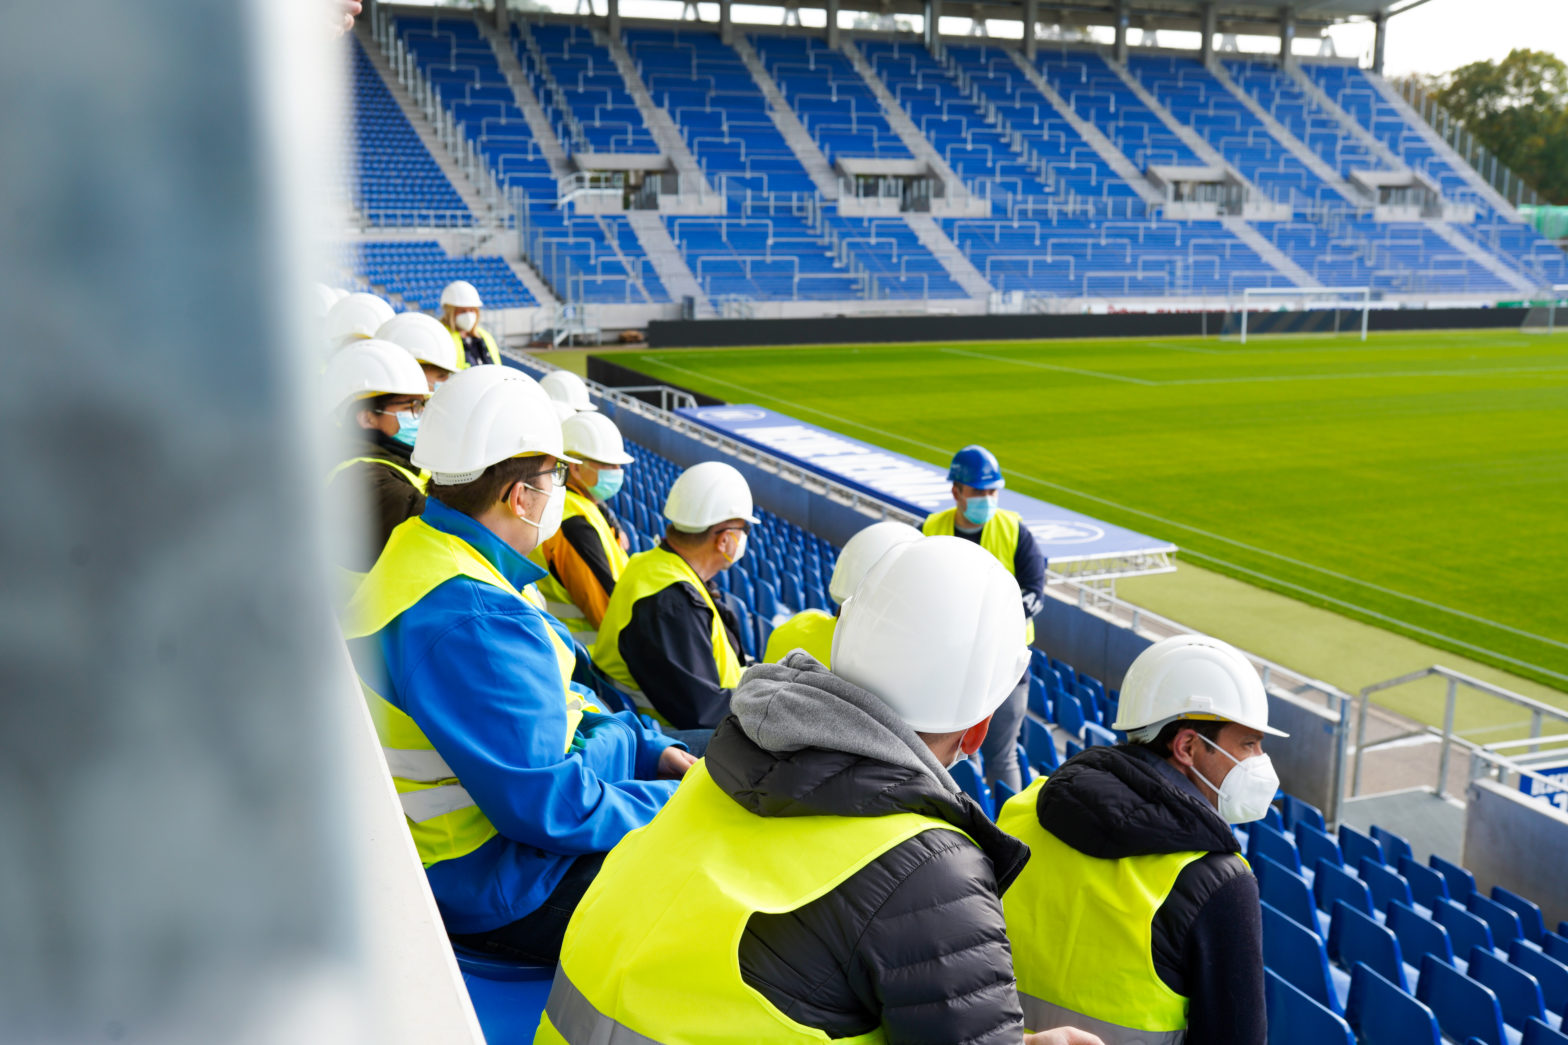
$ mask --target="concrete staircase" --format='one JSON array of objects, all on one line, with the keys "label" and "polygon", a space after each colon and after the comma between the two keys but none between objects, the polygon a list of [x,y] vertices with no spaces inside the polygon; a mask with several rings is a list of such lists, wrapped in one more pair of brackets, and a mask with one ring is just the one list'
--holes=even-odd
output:
[{"label": "concrete staircase", "polygon": [[951,240],[930,214],[910,213],[903,216],[921,244],[927,248],[952,278],[971,298],[986,299],[995,291],[984,276]]},{"label": "concrete staircase", "polygon": [[1143,174],[1109,138],[1093,124],[1084,120],[1023,55],[1013,48],[1006,48],[1007,52],[1030,81],[1048,102],[1119,176],[1133,188],[1146,203],[1156,206],[1164,202],[1163,195],[1150,184]]},{"label": "concrete staircase", "polygon": [[1403,160],[1332,99],[1298,66],[1294,66],[1287,72],[1294,83],[1318,107],[1338,121],[1341,130],[1355,138],[1385,165],[1390,170],[1403,171],[1407,166]]},{"label": "concrete staircase", "polygon": [[1527,295],[1540,290],[1534,283],[1493,254],[1461,233],[1450,222],[1429,220],[1423,223],[1457,250],[1507,283],[1517,291]]},{"label": "concrete staircase", "polygon": [[709,185],[697,161],[687,146],[679,129],[666,111],[655,105],[643,82],[634,62],[620,40],[595,29],[595,38],[607,47],[635,104],[639,110],[651,135],[663,154],[679,174],[684,185],[683,191],[702,196],[713,195],[713,187]]},{"label": "concrete staircase", "polygon": [[694,299],[698,317],[710,317],[717,314],[705,292],[691,271],[669,233],[660,214],[652,211],[628,211],[626,217],[651,265],[673,301],[678,303],[688,296]]},{"label": "concrete staircase", "polygon": [[[530,84],[526,73],[516,56],[509,40],[504,37],[484,18],[478,18],[481,30],[495,51],[500,69],[507,79],[517,104],[554,176],[559,180],[570,176],[572,169],[570,161],[562,145]],[[522,24],[519,29],[526,34],[527,26]]]},{"label": "concrete staircase", "polygon": [[1323,284],[1262,235],[1253,225],[1238,217],[1221,217],[1221,224],[1255,251],[1261,258],[1290,279],[1299,287],[1310,288],[1323,286]]},{"label": "concrete staircase", "polygon": [[811,135],[798,118],[780,89],[744,35],[737,35],[733,46],[769,103],[770,117],[824,199],[838,200],[840,192],[839,180],[828,160]]},{"label": "concrete staircase", "polygon": [[917,127],[852,41],[845,40],[840,47],[876,97],[891,128],[914,157],[926,163],[944,184],[948,199],[965,199],[971,196],[969,190],[931,143]]}]

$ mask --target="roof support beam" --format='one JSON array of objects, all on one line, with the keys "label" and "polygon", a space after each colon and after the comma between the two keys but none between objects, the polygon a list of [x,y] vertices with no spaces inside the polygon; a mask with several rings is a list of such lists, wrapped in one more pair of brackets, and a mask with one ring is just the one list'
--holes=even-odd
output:
[{"label": "roof support beam", "polygon": [[1281,68],[1291,69],[1295,63],[1293,48],[1296,32],[1295,8],[1287,6],[1281,9],[1279,34],[1280,38],[1280,50],[1279,57]]},{"label": "roof support beam", "polygon": [[840,0],[825,0],[825,14],[826,18],[825,37],[828,48],[838,49],[840,42],[840,33],[838,23],[840,8]]},{"label": "roof support beam", "polygon": [[1114,33],[1115,31],[1114,58],[1118,64],[1125,64],[1128,56],[1128,33],[1130,25],[1130,6],[1128,0],[1118,0],[1115,15]]},{"label": "roof support beam", "polygon": [[940,30],[940,21],[942,14],[942,0],[924,0],[924,29],[923,34],[925,46],[933,56],[940,59],[942,55],[942,46]]},{"label": "roof support beam", "polygon": [[1211,1],[1203,5],[1202,13],[1201,46],[1201,61],[1206,65],[1212,60],[1214,52],[1214,40],[1217,30],[1217,13],[1216,4]]},{"label": "roof support beam", "polygon": [[1373,58],[1373,72],[1382,75],[1384,71],[1388,18],[1387,13],[1380,13],[1374,16],[1375,34]]},{"label": "roof support beam", "polygon": [[732,45],[734,39],[731,0],[719,0],[720,39],[723,44]]},{"label": "roof support beam", "polygon": [[1025,58],[1032,64],[1037,54],[1036,27],[1039,20],[1038,13],[1038,0],[1024,0],[1024,7],[1022,33],[1022,49]]}]

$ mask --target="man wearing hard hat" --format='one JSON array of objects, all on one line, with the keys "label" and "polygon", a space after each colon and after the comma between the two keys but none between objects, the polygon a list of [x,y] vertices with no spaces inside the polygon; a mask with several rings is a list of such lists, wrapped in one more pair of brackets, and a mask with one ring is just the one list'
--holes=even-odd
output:
[{"label": "man wearing hard hat", "polygon": [[[979,544],[1013,574],[1020,588],[1022,612],[1026,620],[1026,642],[1032,646],[1034,639],[1033,617],[1042,609],[1045,585],[1045,561],[1032,535],[1023,525],[1018,513],[999,508],[999,495],[1005,484],[997,459],[984,446],[970,445],[955,453],[948,474],[956,506],[930,515],[922,527],[924,534],[956,536]],[[981,754],[987,783],[1003,782],[1016,791],[1021,785],[1021,773],[1015,751],[1027,707],[1029,674],[1025,670],[1005,704],[997,712]]]},{"label": "man wearing hard hat", "polygon": [[459,368],[456,348],[446,328],[436,318],[417,312],[406,312],[397,315],[382,325],[376,332],[376,338],[401,346],[419,362],[432,393]]},{"label": "man wearing hard hat", "polygon": [[659,546],[631,557],[610,598],[591,654],[596,667],[647,711],[678,730],[713,728],[728,712],[731,691],[739,681],[744,661],[737,620],[718,604],[710,581],[744,556],[750,526],[755,523],[751,493],[743,476],[733,466],[717,461],[700,463],[683,472],[672,486],[665,505],[666,534]]},{"label": "man wearing hard hat", "polygon": [[838,608],[831,614],[815,609],[803,610],[775,627],[769,638],[763,659],[766,663],[780,663],[792,650],[803,649],[824,666],[830,666],[830,652],[839,610],[854,591],[867,571],[885,554],[894,547],[920,538],[920,532],[907,524],[885,519],[860,530],[847,542],[838,557],[829,584],[829,595]]},{"label": "man wearing hard hat", "polygon": [[345,295],[328,310],[324,322],[324,333],[330,350],[335,350],[357,341],[373,338],[380,327],[395,316],[390,304],[374,294],[358,292]]},{"label": "man wearing hard hat", "polygon": [[980,745],[994,709],[1006,698],[1027,660],[1016,582],[993,559],[965,541],[939,538],[902,543],[879,558],[844,607],[833,640],[831,672],[802,652],[748,671],[701,761],[654,823],[617,846],[573,916],[536,1042],[693,1042],[804,1043],[830,1040],[1095,1045],[1099,1039],[1070,1030],[1025,1039],[999,896],[1029,859],[1027,847],[997,829],[944,769]]},{"label": "man wearing hard hat", "polygon": [[587,386],[583,379],[574,373],[563,369],[558,369],[545,374],[540,380],[540,384],[553,401],[566,407],[571,413],[592,412],[599,409],[591,400]]},{"label": "man wearing hard hat", "polygon": [[501,363],[501,356],[496,342],[490,332],[479,325],[482,302],[476,288],[470,282],[459,280],[449,284],[443,289],[440,300],[443,312],[442,323],[448,331],[456,349],[459,369],[475,365]]},{"label": "man wearing hard hat", "polygon": [[463,944],[535,963],[554,963],[568,916],[610,849],[659,811],[694,758],[632,714],[601,715],[572,681],[577,666],[568,634],[520,593],[543,573],[525,557],[560,526],[566,457],[555,415],[538,384],[515,369],[485,365],[458,372],[432,399],[411,459],[432,474],[425,512],[397,529],[344,613],[344,623],[389,769],[447,931]]},{"label": "man wearing hard hat", "polygon": [[1268,699],[1256,670],[1235,648],[1204,636],[1178,636],[1154,644],[1135,660],[1124,678],[1115,728],[1128,733],[1130,744],[1088,749],[1005,804],[997,824],[1026,843],[1034,856],[1004,901],[1026,1026],[1068,1024],[1093,1031],[1109,1042],[1263,1045],[1267,1041],[1259,892],[1229,826],[1264,817],[1279,785],[1262,738],[1287,735],[1268,725]]},{"label": "man wearing hard hat", "polygon": [[627,567],[629,541],[607,502],[621,489],[626,467],[634,462],[614,422],[599,412],[586,412],[573,415],[561,423],[565,452],[577,460],[569,466],[561,530],[540,545],[534,559],[549,571],[537,584],[549,613],[565,624],[576,640],[590,646],[594,642],[616,583]]},{"label": "man wearing hard hat", "polygon": [[351,593],[379,555],[394,528],[424,510],[426,478],[409,460],[430,389],[417,361],[405,350],[387,341],[374,339],[354,341],[330,359],[323,379],[344,446],[342,460],[329,472],[327,491],[339,519],[365,519],[368,524],[354,528],[360,539],[332,552],[344,574],[345,595]]}]

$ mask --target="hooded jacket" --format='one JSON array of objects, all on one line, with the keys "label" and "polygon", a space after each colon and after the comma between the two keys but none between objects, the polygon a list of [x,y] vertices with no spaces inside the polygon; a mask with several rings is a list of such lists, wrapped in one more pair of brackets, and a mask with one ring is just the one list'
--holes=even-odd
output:
[{"label": "hooded jacket", "polygon": [[1106,859],[1181,852],[1208,852],[1182,870],[1164,904],[1153,914],[1151,951],[1155,972],[1168,987],[1189,999],[1188,1041],[1205,1045],[1263,1045],[1267,1038],[1259,894],[1256,880],[1240,856],[1236,836],[1189,780],[1151,750],[1132,744],[1090,748],[1062,765],[1040,790],[1036,810],[1040,824],[1062,842],[1089,856]]},{"label": "hooded jacket", "polygon": [[754,815],[870,817],[909,811],[944,820],[955,829],[926,831],[894,847],[824,896],[790,913],[753,915],[738,947],[742,979],[793,1019],[838,1038],[883,1028],[889,1042],[1018,1043],[1024,1026],[999,897],[1028,859],[1027,846],[999,830],[945,772],[922,741],[880,699],[830,673],[806,653],[794,652],[782,664],[753,665],[733,694],[731,715],[720,723],[705,754],[708,773],[724,792]]}]

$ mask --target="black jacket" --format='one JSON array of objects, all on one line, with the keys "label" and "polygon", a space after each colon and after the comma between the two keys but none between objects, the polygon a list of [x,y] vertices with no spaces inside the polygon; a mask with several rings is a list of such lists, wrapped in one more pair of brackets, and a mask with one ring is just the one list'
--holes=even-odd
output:
[{"label": "black jacket", "polygon": [[[739,959],[744,980],[790,1017],[835,1037],[858,1035],[881,1026],[892,1043],[1019,1043],[1023,1026],[999,896],[1028,860],[1027,846],[1001,832],[938,768],[927,750],[919,757],[905,744],[921,742],[898,723],[905,736],[887,744],[891,761],[840,748],[831,738],[866,732],[864,716],[838,714],[837,697],[852,690],[851,700],[881,703],[828,672],[801,651],[777,665],[754,665],[735,692],[736,714],[721,722],[706,752],[706,768],[720,787],[747,810],[768,817],[823,815],[866,817],[910,810],[941,819],[958,830],[929,830],[893,848],[823,897],[789,913],[753,916],[740,944]],[[805,709],[788,750],[770,750],[752,739],[789,731],[787,699],[770,703],[758,693],[784,681]]]},{"label": "black jacket", "polygon": [[1235,835],[1190,782],[1156,754],[1138,745],[1090,748],[1063,765],[1040,790],[1037,805],[1038,822],[1058,839],[1087,855],[1103,859],[1191,851],[1208,852],[1181,871],[1170,894],[1153,917],[1152,959],[1157,974],[1168,987],[1190,1000],[1188,1041],[1203,1045],[1264,1045],[1267,1038],[1258,883],[1239,855]]},{"label": "black jacket", "polygon": [[[356,461],[333,476],[328,486],[328,495],[339,518],[364,518],[362,543],[352,548],[333,549],[342,566],[360,572],[368,571],[379,556],[393,529],[407,519],[422,513],[426,497],[398,471],[383,464]],[[411,449],[377,431],[365,431],[362,440],[345,455],[345,459],[366,458],[391,462],[417,475],[420,470],[410,462]]]}]

